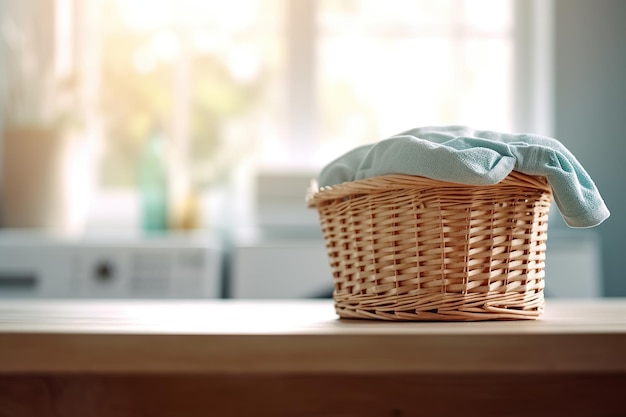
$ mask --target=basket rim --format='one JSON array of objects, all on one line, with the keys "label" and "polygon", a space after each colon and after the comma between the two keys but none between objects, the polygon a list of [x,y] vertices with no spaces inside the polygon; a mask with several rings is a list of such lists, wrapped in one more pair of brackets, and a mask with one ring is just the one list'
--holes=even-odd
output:
[{"label": "basket rim", "polygon": [[309,208],[314,208],[325,201],[332,200],[355,194],[363,195],[379,193],[392,190],[423,188],[451,188],[466,187],[475,189],[514,186],[519,186],[539,189],[551,194],[551,188],[545,176],[539,176],[522,173],[518,171],[513,171],[499,183],[479,185],[446,181],[420,176],[401,174],[390,174],[342,183],[330,186],[319,187],[316,180],[312,180],[306,196],[306,201]]}]

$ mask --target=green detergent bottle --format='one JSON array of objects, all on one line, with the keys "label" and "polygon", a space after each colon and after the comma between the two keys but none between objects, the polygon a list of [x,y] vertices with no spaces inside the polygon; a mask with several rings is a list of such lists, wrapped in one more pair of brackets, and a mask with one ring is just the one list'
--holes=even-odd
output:
[{"label": "green detergent bottle", "polygon": [[168,181],[165,149],[166,145],[166,139],[161,131],[156,130],[148,139],[141,154],[139,164],[138,181],[141,209],[141,222],[143,231],[150,233],[167,231],[168,227]]}]

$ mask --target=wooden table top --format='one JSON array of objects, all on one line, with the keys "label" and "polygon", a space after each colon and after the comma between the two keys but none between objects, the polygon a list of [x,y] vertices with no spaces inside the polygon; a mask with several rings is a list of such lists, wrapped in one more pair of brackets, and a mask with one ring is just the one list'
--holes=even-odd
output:
[{"label": "wooden table top", "polygon": [[198,373],[291,372],[295,373],[346,372],[356,373],[421,372],[431,373],[496,372],[518,373],[541,372],[626,372],[626,299],[574,300],[548,300],[545,314],[537,321],[429,323],[391,322],[337,319],[330,300],[272,301],[208,300],[196,301],[150,301],[0,300],[0,373],[25,373],[42,372],[65,373]]}]

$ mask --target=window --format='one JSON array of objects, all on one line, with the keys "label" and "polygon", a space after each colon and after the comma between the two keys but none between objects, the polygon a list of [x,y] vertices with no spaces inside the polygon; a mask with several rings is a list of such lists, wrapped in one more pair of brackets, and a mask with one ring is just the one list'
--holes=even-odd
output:
[{"label": "window", "polygon": [[515,40],[512,1],[467,0],[437,1],[340,1],[326,0],[318,3],[318,22],[316,66],[318,70],[317,96],[320,114],[320,138],[331,154],[338,153],[336,148],[350,148],[360,143],[378,140],[410,128],[424,125],[465,124],[479,128],[511,130],[513,126],[513,64]]},{"label": "window", "polygon": [[105,126],[106,146],[102,172],[103,187],[129,186],[134,184],[139,156],[150,135],[161,134],[169,138],[172,167],[185,175],[197,174],[202,180],[211,180],[236,163],[237,156],[250,153],[262,136],[273,136],[282,119],[279,85],[284,73],[282,39],[283,3],[276,1],[239,0],[225,2],[178,0],[174,1],[129,0],[112,0],[103,2],[101,84],[102,109]]},{"label": "window", "polygon": [[[81,87],[79,102],[86,108],[90,125],[102,126],[102,158],[100,164],[100,196],[117,189],[135,189],[141,157],[151,137],[164,137],[169,148],[166,163],[171,180],[204,190],[224,181],[242,165],[317,169],[336,156],[360,144],[374,142],[404,130],[423,125],[458,124],[497,130],[537,130],[536,119],[549,126],[549,60],[537,58],[540,47],[549,54],[549,1],[489,0],[235,0],[224,2],[200,0],[58,0],[56,8],[72,8],[72,29],[59,34],[59,40],[75,37],[56,62],[60,72],[73,65]],[[57,27],[62,27],[68,13],[57,13]],[[542,22],[543,33],[534,25]]]},{"label": "window", "polygon": [[190,173],[208,179],[235,165],[240,157],[256,155],[267,163],[310,162],[316,166],[352,146],[377,140],[418,125],[460,123],[485,128],[509,130],[513,128],[513,66],[515,41],[514,6],[511,0],[378,1],[372,0],[234,0],[227,2],[183,0],[109,0],[103,2],[101,72],[101,97],[106,143],[102,180],[103,187],[133,185],[138,156],[147,138],[160,128],[171,139],[180,164],[191,168]]}]

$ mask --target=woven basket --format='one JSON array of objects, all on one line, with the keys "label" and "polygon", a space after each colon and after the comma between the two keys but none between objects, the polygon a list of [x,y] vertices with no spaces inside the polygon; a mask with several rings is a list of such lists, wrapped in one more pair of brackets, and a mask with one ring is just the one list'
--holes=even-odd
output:
[{"label": "woven basket", "polygon": [[307,197],[309,206],[317,208],[334,278],[334,300],[337,314],[344,318],[403,320],[456,321],[534,319],[542,314],[544,307],[544,266],[549,210],[552,199],[551,191],[546,179],[513,172],[497,185],[480,186],[451,183],[416,176],[390,175],[355,181],[320,189],[313,184]]}]

